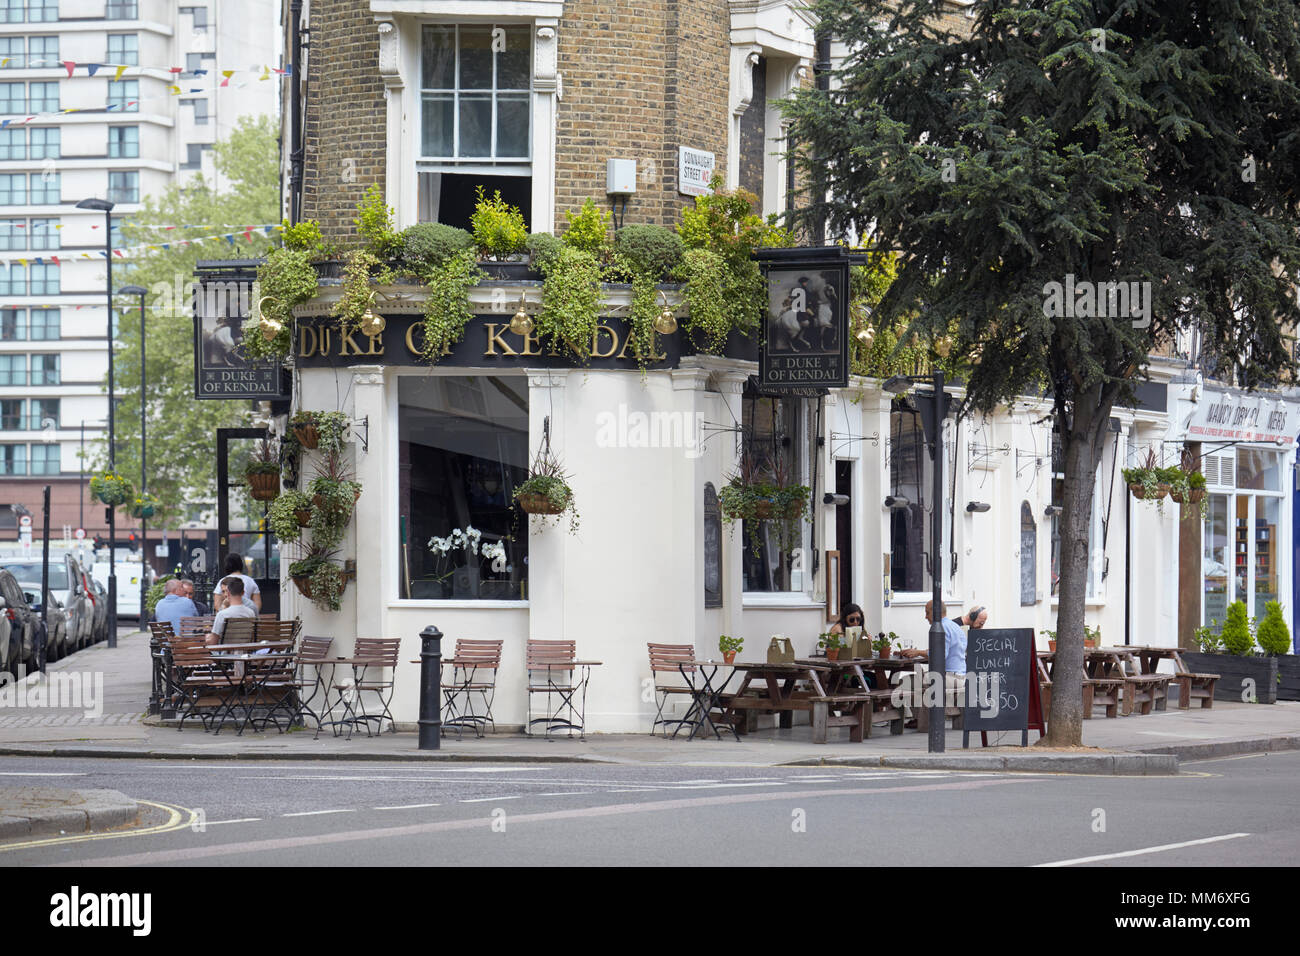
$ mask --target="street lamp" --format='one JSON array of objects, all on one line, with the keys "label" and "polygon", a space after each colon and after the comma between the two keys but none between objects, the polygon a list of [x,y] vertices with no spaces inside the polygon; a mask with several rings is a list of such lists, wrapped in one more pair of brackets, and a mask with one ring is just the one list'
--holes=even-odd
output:
[{"label": "street lamp", "polygon": [[931,534],[932,611],[929,632],[928,660],[931,674],[940,697],[937,704],[929,708],[928,753],[945,752],[946,642],[940,609],[943,605],[943,569],[940,555],[942,548],[943,459],[942,424],[947,415],[950,399],[944,391],[944,374],[936,368],[931,376],[893,376],[883,383],[883,390],[895,395],[906,392],[913,383],[931,383],[932,393],[917,393],[919,409],[928,449],[932,459],[933,512]]},{"label": "street lamp", "polygon": [[[111,212],[115,205],[112,201],[94,198],[86,198],[77,203],[75,208],[105,212],[105,248],[107,275],[106,283],[108,370],[108,430],[109,470],[115,471],[114,390],[113,352],[114,348],[111,225]],[[109,526],[108,645],[112,649],[117,647],[117,591],[116,568],[115,510],[111,505],[107,508]]]},{"label": "street lamp", "polygon": [[[140,492],[142,498],[146,490],[146,427],[145,404],[146,369],[145,362],[145,300],[148,290],[139,285],[130,285],[117,290],[120,295],[138,295],[140,299],[140,390],[141,465]],[[139,623],[141,631],[148,631],[145,615],[145,600],[147,588],[147,520],[142,510],[140,551],[141,561],[140,586],[140,608]]]}]

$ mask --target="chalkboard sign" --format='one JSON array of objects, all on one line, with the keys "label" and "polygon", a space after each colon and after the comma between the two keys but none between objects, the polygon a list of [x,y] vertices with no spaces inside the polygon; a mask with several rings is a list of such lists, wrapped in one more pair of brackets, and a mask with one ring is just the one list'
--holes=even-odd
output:
[{"label": "chalkboard sign", "polygon": [[1033,606],[1036,602],[1036,571],[1037,565],[1036,548],[1037,534],[1036,523],[1029,503],[1024,501],[1021,508],[1020,580],[1020,606]]},{"label": "chalkboard sign", "polygon": [[966,662],[967,674],[967,697],[964,711],[963,742],[964,747],[970,732],[1021,730],[1026,746],[1031,710],[1031,676],[1035,671],[1034,631],[1030,628],[998,629],[971,629],[968,634]]}]

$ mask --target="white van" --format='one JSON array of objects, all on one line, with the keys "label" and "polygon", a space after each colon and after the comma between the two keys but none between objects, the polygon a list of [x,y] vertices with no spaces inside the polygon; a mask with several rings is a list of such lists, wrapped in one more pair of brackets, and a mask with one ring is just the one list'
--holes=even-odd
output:
[{"label": "white van", "polygon": [[[117,589],[117,616],[139,619],[141,604],[140,583],[142,572],[146,579],[146,587],[154,582],[156,575],[151,567],[144,564],[138,557],[134,560],[129,560],[119,553],[116,567]],[[108,591],[109,569],[106,550],[103,559],[97,559],[91,570],[92,576]]]}]

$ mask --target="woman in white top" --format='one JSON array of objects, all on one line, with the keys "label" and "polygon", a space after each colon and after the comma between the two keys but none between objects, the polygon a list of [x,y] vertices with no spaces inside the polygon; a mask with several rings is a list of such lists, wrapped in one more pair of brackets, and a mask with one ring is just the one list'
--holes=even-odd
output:
[{"label": "woman in white top", "polygon": [[[258,584],[250,577],[243,573],[244,569],[244,560],[238,553],[232,553],[227,556],[223,569],[222,577],[233,575],[240,577],[244,584],[243,603],[253,606],[259,614],[263,605]],[[214,596],[214,612],[219,612],[230,604],[229,598],[218,591]]]}]

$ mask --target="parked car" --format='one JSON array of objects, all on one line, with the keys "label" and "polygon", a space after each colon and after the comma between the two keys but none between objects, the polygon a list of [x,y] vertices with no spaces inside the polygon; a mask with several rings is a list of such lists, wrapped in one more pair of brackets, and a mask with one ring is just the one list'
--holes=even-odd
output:
[{"label": "parked car", "polygon": [[[46,661],[54,661],[66,656],[74,650],[68,642],[68,617],[66,611],[52,591],[45,592],[50,605],[44,619],[46,638],[44,646]],[[42,602],[34,599],[39,593],[39,584],[35,591],[24,591],[30,608],[39,621],[42,613]]]},{"label": "parked car", "polygon": [[94,604],[94,617],[93,640],[94,644],[108,640],[108,597],[106,588],[93,578],[91,574],[83,570],[83,577],[84,585],[92,599]]},{"label": "parked car", "polygon": [[[19,653],[19,640],[16,629],[5,612],[0,609],[0,673],[11,672],[15,669]],[[11,661],[16,662],[11,668]]]},{"label": "parked car", "polygon": [[[18,664],[23,665],[29,673],[39,667],[40,637],[44,634],[39,614],[32,611],[28,598],[12,573],[0,567],[0,612],[6,616],[18,638],[16,655],[11,657],[10,669],[16,673]],[[11,652],[14,645],[11,634]]]},{"label": "parked car", "polygon": [[[50,659],[64,656],[92,642],[94,621],[93,605],[86,593],[75,558],[69,554],[50,559],[48,585],[55,599],[51,606],[61,608],[67,619],[63,630],[66,634],[56,652],[52,649]],[[36,560],[8,561],[4,566],[14,574],[24,591],[39,594],[42,572],[41,562]]]}]

